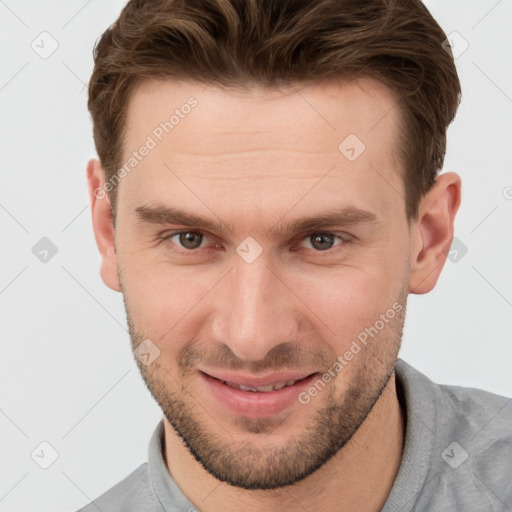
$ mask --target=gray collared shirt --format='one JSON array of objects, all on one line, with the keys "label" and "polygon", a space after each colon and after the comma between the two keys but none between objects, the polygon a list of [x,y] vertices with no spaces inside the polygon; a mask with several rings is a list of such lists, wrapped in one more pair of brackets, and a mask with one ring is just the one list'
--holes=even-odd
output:
[{"label": "gray collared shirt", "polygon": [[[512,511],[512,399],[477,389],[457,386],[438,385],[399,358],[395,367],[399,397],[406,412],[406,436],[403,457],[393,486],[382,512],[430,511],[454,511],[499,512]],[[194,506],[183,493],[171,477],[164,460],[164,425],[161,419],[153,434],[148,449],[148,462],[141,465],[120,482],[78,512],[192,512],[200,510],[201,505]]]}]

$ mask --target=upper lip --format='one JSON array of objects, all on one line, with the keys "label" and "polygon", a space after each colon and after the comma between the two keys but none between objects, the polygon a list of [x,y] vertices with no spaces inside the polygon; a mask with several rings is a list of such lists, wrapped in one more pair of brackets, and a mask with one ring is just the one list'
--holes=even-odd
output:
[{"label": "upper lip", "polygon": [[249,376],[238,373],[215,371],[202,371],[202,372],[217,379],[244,386],[253,387],[258,387],[272,385],[293,380],[299,380],[311,375],[316,372],[311,372],[283,371],[258,377],[254,376]]}]

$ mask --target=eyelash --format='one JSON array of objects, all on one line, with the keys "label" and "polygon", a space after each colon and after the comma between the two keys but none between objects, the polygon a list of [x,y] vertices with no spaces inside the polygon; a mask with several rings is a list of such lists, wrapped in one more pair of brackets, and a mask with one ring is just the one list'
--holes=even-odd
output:
[{"label": "eyelash", "polygon": [[[171,238],[177,235],[188,233],[199,234],[208,239],[207,233],[199,229],[197,230],[185,230],[170,232],[158,237],[161,242],[165,242],[174,246],[174,251],[181,255],[191,256],[202,248],[192,249],[188,249],[180,248],[177,244],[172,242]],[[319,254],[325,253],[332,254],[336,247],[343,246],[350,242],[351,237],[347,234],[343,233],[343,235],[332,232],[319,230],[321,231],[312,231],[303,235],[300,242],[314,235],[334,235],[335,238],[339,239],[341,243],[339,243],[332,248],[324,251],[313,251]],[[298,247],[294,247],[293,251],[299,248]]]}]

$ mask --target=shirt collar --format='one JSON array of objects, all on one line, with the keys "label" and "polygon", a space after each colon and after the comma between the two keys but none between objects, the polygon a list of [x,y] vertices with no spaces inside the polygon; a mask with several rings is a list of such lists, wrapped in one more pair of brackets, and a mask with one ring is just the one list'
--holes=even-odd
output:
[{"label": "shirt collar", "polygon": [[165,453],[164,420],[162,419],[158,424],[149,443],[148,454],[150,477],[155,493],[162,506],[165,511],[186,510],[195,510],[194,505],[190,502],[179,488],[171,476],[166,465],[164,457]]}]

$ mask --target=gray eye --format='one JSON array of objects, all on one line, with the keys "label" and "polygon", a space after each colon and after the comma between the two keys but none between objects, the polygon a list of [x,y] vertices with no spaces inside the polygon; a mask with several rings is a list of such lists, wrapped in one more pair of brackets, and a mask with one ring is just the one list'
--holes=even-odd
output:
[{"label": "gray eye", "polygon": [[318,234],[310,237],[312,244],[316,249],[323,250],[330,249],[333,245],[333,241],[334,235]]},{"label": "gray eye", "polygon": [[314,233],[314,234],[306,236],[304,240],[310,242],[310,246],[314,249],[318,251],[325,251],[330,249],[337,245],[336,240],[337,239],[341,242],[343,241],[340,237],[330,233]]},{"label": "gray eye", "polygon": [[183,233],[178,233],[173,236],[179,236],[179,243],[183,248],[190,249],[195,249],[199,248],[203,239],[203,234],[196,232],[181,232]]}]

